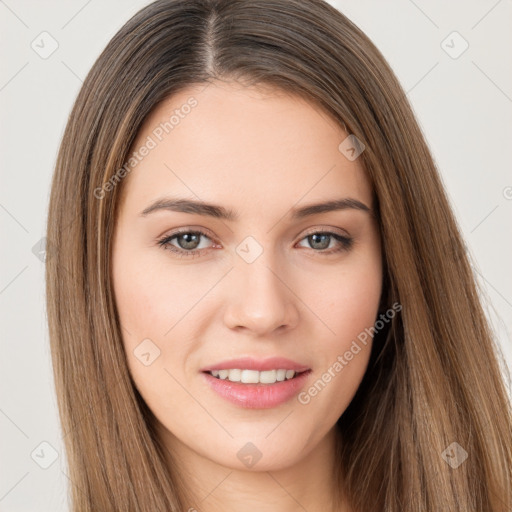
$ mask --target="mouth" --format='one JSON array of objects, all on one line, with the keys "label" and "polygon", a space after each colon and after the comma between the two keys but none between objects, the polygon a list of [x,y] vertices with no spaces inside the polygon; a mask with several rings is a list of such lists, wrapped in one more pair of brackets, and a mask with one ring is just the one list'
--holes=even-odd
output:
[{"label": "mouth", "polygon": [[312,370],[308,365],[283,357],[272,357],[264,359],[252,356],[247,356],[223,361],[207,367],[203,367],[200,371],[204,377],[206,386],[217,395],[239,407],[251,409],[267,409],[283,405],[293,399],[307,383]]},{"label": "mouth", "polygon": [[238,407],[246,409],[269,409],[284,405],[292,400],[306,385],[312,372],[311,369],[300,371],[280,369],[261,371],[235,368],[233,369],[202,371],[207,387],[223,399]]}]

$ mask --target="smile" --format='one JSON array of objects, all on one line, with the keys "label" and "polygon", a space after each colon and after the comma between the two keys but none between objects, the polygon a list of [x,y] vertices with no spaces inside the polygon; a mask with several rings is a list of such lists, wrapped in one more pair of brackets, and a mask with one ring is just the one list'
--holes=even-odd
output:
[{"label": "smile", "polygon": [[239,382],[247,384],[272,384],[283,381],[293,379],[297,372],[290,370],[283,369],[260,371],[245,369],[224,369],[222,370],[214,370],[209,372],[212,376],[222,380],[228,380],[232,382]]},{"label": "smile", "polygon": [[[228,369],[207,371],[202,372],[208,386],[217,395],[239,407],[250,409],[270,409],[284,404],[292,400],[304,387],[311,373],[311,369],[299,372],[292,370],[268,370],[262,371],[239,369],[226,370]],[[284,380],[278,380],[278,371],[280,379],[284,376]],[[229,377],[240,380],[232,381]],[[220,375],[214,376],[217,372]]]}]

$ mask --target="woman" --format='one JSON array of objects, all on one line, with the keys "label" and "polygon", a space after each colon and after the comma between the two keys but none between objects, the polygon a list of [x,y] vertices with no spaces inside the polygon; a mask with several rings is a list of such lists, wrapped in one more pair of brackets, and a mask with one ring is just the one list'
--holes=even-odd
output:
[{"label": "woman", "polygon": [[404,93],[382,55],[356,26],[322,0],[156,1],[140,11],[114,36],[87,76],[70,117],[58,156],[49,208],[48,241],[60,249],[47,263],[48,311],[53,362],[70,471],[73,510],[188,510],[429,511],[511,511],[512,417],[493,336],[485,318],[460,233],[431,156]]}]

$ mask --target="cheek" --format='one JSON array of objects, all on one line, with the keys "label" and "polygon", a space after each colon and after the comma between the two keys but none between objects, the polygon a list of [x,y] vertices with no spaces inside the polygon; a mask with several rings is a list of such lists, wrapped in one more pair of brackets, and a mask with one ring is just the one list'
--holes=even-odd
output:
[{"label": "cheek", "polygon": [[156,384],[152,382],[158,374],[162,379],[162,373],[155,370],[161,367],[162,357],[164,353],[162,341],[163,335],[171,326],[172,318],[165,318],[163,310],[167,301],[161,296],[162,280],[157,279],[154,269],[146,263],[136,250],[127,247],[119,251],[114,250],[113,259],[113,286],[116,306],[121,326],[121,332],[128,365],[135,382],[143,381],[145,386]]},{"label": "cheek", "polygon": [[197,325],[190,320],[198,310],[193,307],[208,290],[210,284],[178,268],[173,268],[158,254],[144,254],[134,248],[132,251],[114,252],[113,263],[113,285],[116,305],[121,323],[123,343],[129,368],[137,387],[149,405],[155,403],[171,389],[179,388],[168,372],[180,380],[189,354],[195,347],[194,334]]},{"label": "cheek", "polygon": [[314,312],[324,325],[316,332],[325,331],[318,339],[315,356],[320,363],[317,368],[315,379],[299,398],[299,402],[304,405],[312,404],[319,414],[335,422],[349,404],[357,390],[366,370],[371,351],[373,329],[377,318],[382,289],[382,270],[377,258],[373,258],[365,263],[350,265],[340,271],[333,272],[329,279],[323,279],[321,289],[309,296],[310,303],[315,305]]},{"label": "cheek", "polygon": [[[185,357],[179,353],[180,344],[170,347],[172,333],[166,334],[184,313],[180,313],[181,309],[180,302],[173,299],[179,286],[176,282],[169,282],[169,276],[158,262],[144,261],[141,254],[135,251],[114,252],[113,263],[113,285],[116,305],[121,325],[122,338],[129,371],[137,389],[149,407],[160,414],[171,404],[185,406],[179,400],[179,392],[171,402],[168,392],[176,387],[171,376],[166,370],[170,368],[169,359],[181,361]],[[173,279],[180,278],[176,273]],[[171,375],[176,372],[172,368]]]},{"label": "cheek", "polygon": [[134,251],[129,254],[117,255],[113,260],[114,268],[113,272],[115,300],[121,320],[128,331],[137,333],[137,335],[149,336],[149,332],[161,340],[165,335],[173,326],[187,311],[187,305],[197,299],[199,288],[191,279],[178,269],[171,272],[164,259],[160,258],[149,258],[143,254]]},{"label": "cheek", "polygon": [[367,328],[373,325],[376,319],[382,291],[382,275],[381,266],[375,257],[369,264],[357,263],[331,273],[328,277],[321,280],[322,285],[311,294],[309,301],[313,305],[313,309],[319,318],[329,329],[324,339],[333,341],[328,341],[329,346],[342,348]]}]

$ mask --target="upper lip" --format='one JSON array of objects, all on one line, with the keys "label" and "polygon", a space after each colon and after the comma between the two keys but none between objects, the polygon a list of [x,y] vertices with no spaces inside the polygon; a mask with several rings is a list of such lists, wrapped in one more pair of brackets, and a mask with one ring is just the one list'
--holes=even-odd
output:
[{"label": "upper lip", "polygon": [[293,370],[296,372],[302,372],[310,369],[308,366],[283,357],[273,357],[265,359],[261,359],[250,357],[243,357],[235,359],[223,361],[203,368],[199,371],[205,372],[228,369],[244,369],[261,371],[277,369]]}]

